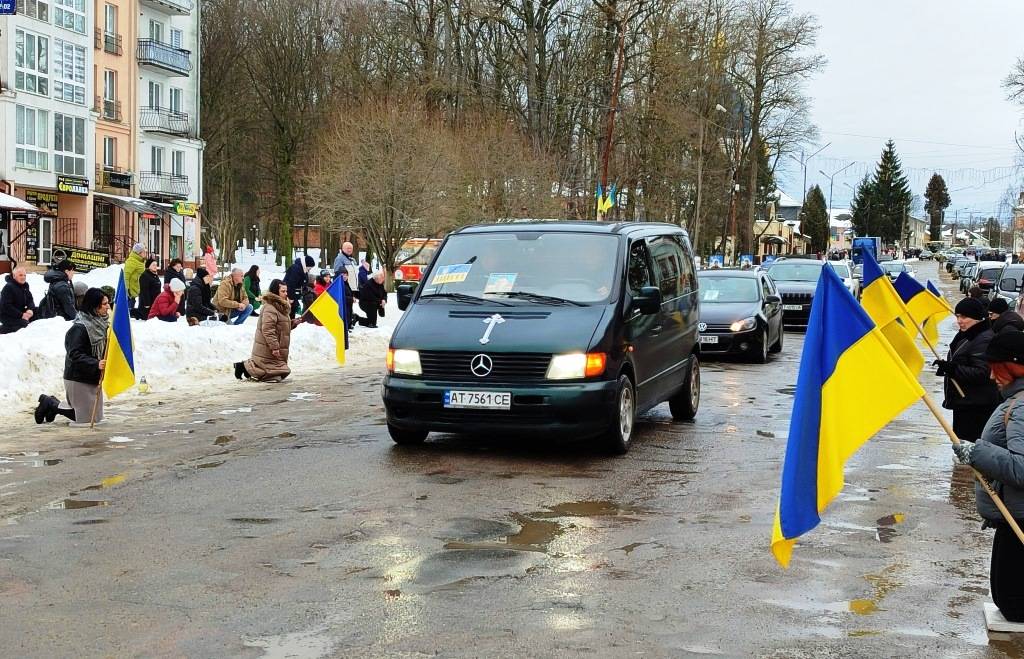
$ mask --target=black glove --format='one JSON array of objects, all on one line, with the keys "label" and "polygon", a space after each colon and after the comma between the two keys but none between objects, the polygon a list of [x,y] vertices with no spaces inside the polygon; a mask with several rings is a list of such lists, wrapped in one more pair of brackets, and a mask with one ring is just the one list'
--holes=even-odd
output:
[{"label": "black glove", "polygon": [[936,375],[940,376],[944,376],[948,373],[949,362],[946,360],[938,359],[933,362],[933,366],[937,367]]}]

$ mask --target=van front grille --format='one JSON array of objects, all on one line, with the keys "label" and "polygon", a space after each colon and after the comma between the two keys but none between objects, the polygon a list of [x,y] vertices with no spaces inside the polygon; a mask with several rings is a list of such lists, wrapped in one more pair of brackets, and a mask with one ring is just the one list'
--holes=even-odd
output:
[{"label": "van front grille", "polygon": [[[419,351],[423,378],[430,379],[486,383],[500,381],[511,382],[544,380],[551,358],[551,354],[535,353],[498,353],[458,351]],[[486,355],[491,361],[493,365],[490,373],[484,376],[475,375],[470,368],[476,355]]]}]

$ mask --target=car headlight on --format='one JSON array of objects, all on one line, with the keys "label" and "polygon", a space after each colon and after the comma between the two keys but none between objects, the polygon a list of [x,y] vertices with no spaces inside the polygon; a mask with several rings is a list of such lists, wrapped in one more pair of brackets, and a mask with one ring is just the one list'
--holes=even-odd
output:
[{"label": "car headlight on", "polygon": [[730,326],[730,330],[733,332],[738,332],[751,330],[755,328],[757,324],[757,319],[753,317],[733,322]]},{"label": "car headlight on", "polygon": [[387,370],[392,373],[402,375],[419,376],[423,374],[418,351],[409,349],[397,349],[389,348],[387,355]]},{"label": "car headlight on", "polygon": [[545,377],[552,380],[575,379],[597,377],[604,373],[607,363],[607,355],[603,353],[573,353],[553,356]]}]

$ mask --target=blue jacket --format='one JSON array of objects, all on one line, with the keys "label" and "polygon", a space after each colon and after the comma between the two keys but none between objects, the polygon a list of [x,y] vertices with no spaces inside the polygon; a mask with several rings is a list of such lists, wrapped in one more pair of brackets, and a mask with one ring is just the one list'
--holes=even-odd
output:
[{"label": "blue jacket", "polygon": [[284,281],[288,289],[288,294],[292,301],[301,301],[302,291],[304,287],[308,286],[308,276],[304,267],[303,258],[301,257],[296,259],[292,265],[288,268],[284,277]]}]

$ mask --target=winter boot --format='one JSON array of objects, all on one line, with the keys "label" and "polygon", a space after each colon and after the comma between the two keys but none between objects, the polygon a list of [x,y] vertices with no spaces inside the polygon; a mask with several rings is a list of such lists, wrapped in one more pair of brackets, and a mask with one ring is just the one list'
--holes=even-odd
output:
[{"label": "winter boot", "polygon": [[192,327],[199,325],[199,321],[197,317],[193,317],[189,316],[187,320],[189,326]]},{"label": "winter boot", "polygon": [[245,367],[244,362],[238,362],[234,364],[234,368],[235,376],[238,380],[242,380],[243,376],[247,379],[251,379],[251,376],[248,372]]},{"label": "winter boot", "polygon": [[34,412],[34,418],[36,423],[41,425],[44,422],[49,406],[48,396],[44,394],[39,396],[38,400],[38,404]]},{"label": "winter boot", "polygon": [[45,423],[52,423],[55,419],[59,411],[60,402],[58,398],[51,396],[47,396],[48,407],[45,412]]}]

